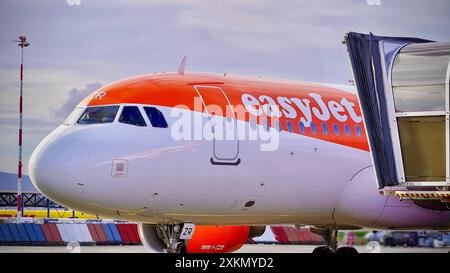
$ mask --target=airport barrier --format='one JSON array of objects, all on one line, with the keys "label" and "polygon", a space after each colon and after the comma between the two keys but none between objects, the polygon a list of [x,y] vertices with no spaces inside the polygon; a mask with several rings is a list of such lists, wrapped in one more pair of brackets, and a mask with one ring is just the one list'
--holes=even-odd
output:
[{"label": "airport barrier", "polygon": [[96,242],[90,232],[87,225],[83,223],[62,223],[56,224],[58,231],[61,236],[61,240],[65,243],[73,242],[77,242],[81,245],[92,245],[96,243]]},{"label": "airport barrier", "polygon": [[135,244],[140,242],[140,238],[139,238],[137,229],[137,225],[121,224],[117,224],[117,227],[121,237],[122,237],[123,242],[126,244]]},{"label": "airport barrier", "polygon": [[275,226],[270,228],[272,229],[272,230],[275,235],[275,237],[276,241],[280,243],[285,244],[289,243],[288,239],[284,230],[283,227]]},{"label": "airport barrier", "polygon": [[[76,242],[82,245],[125,245],[140,244],[140,239],[138,234],[137,225],[132,223],[78,222],[62,222],[55,220],[47,220],[42,223],[0,223],[0,245],[51,245],[56,246]],[[301,244],[319,244],[323,243],[321,236],[311,233],[308,228],[304,228],[298,229],[292,226],[272,226],[266,228],[265,233],[261,236],[253,239],[249,242],[262,243]]]},{"label": "airport barrier", "polygon": [[268,243],[291,244],[323,244],[323,240],[321,236],[315,234],[310,231],[309,228],[297,228],[293,226],[271,226],[266,228],[266,229],[262,236],[254,238],[249,242],[262,243]]},{"label": "airport barrier", "polygon": [[[82,245],[123,245],[140,244],[140,240],[136,224],[131,223],[91,220],[87,221],[72,221],[53,219],[46,219],[34,220],[24,223],[16,223],[14,218],[7,219],[3,218],[0,222],[0,245],[15,246],[62,246],[75,243]],[[323,240],[320,236],[313,233],[307,228],[297,228],[293,226],[268,226],[262,236],[250,239],[247,243],[286,244],[324,244]],[[338,236],[338,240],[341,245],[362,245],[367,243],[366,235],[367,231],[349,231],[347,232],[339,232]],[[445,245],[450,245],[450,234],[446,233],[441,234],[436,232],[436,234],[423,234],[419,236],[419,246],[425,247],[426,246],[431,247],[441,241]]]},{"label": "airport barrier", "polygon": [[104,245],[108,244],[108,240],[105,234],[102,224],[88,224],[88,228],[92,237],[98,245]]},{"label": "airport barrier", "polygon": [[0,245],[41,245],[45,243],[45,238],[43,233],[38,224],[32,224],[34,223],[28,224],[23,223],[19,224],[3,223],[0,226]]},{"label": "airport barrier", "polygon": [[[140,244],[140,239],[138,234],[137,225],[132,223],[99,221],[63,221],[55,219],[46,219],[38,223],[34,222],[30,223],[20,223],[8,222],[0,223],[0,245],[52,245],[56,246],[61,245],[65,245],[75,242],[81,245],[125,245]],[[263,235],[249,240],[250,243],[266,243],[289,244],[323,244],[322,237],[313,233],[307,228],[297,228],[293,226],[272,226],[267,227]]]},{"label": "airport barrier", "polygon": [[58,230],[55,223],[45,223],[37,226],[41,228],[45,238],[45,244],[48,245],[63,245],[64,243]]},{"label": "airport barrier", "polygon": [[120,234],[116,225],[114,224],[107,224],[104,226],[108,227],[111,232],[112,240],[113,238],[112,242],[115,244],[120,244],[122,239],[121,238]]},{"label": "airport barrier", "polygon": [[132,223],[109,223],[95,222],[91,223],[79,222],[73,222],[49,221],[47,220],[42,223],[19,223],[9,222],[0,223],[0,245],[11,245],[24,246],[39,245],[44,246],[51,245],[55,246],[62,245],[66,245],[70,243],[77,243],[81,245],[99,245],[140,244],[140,240],[138,234],[137,225]]},{"label": "airport barrier", "polygon": [[4,245],[9,245],[14,243],[15,241],[12,234],[7,225],[2,223],[1,225],[0,223],[0,234],[1,244]]}]

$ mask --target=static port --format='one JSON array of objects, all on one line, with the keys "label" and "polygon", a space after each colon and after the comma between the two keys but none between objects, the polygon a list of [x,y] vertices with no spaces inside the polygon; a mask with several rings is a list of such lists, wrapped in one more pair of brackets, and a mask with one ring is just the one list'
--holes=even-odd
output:
[{"label": "static port", "polygon": [[248,201],[245,205],[245,207],[250,207],[254,205],[255,203],[255,201]]}]

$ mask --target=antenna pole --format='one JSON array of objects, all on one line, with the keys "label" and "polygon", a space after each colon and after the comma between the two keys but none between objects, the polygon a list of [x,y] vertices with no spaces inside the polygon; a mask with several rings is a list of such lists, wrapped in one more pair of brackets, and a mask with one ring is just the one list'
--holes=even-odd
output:
[{"label": "antenna pole", "polygon": [[23,211],[22,185],[22,168],[23,164],[22,151],[22,138],[23,116],[23,57],[24,47],[30,46],[26,40],[26,36],[21,35],[18,40],[13,42],[18,42],[18,46],[21,46],[20,59],[21,63],[20,68],[20,87],[19,110],[19,139],[18,143],[19,147],[18,170],[17,177],[17,221],[21,221],[24,214]]}]

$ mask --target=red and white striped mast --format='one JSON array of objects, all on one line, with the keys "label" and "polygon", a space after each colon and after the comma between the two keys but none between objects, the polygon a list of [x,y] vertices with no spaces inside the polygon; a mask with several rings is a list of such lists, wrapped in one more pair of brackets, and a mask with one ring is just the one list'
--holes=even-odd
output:
[{"label": "red and white striped mast", "polygon": [[23,164],[22,155],[22,137],[23,115],[23,57],[24,47],[30,46],[26,39],[26,35],[20,35],[19,40],[13,41],[18,43],[21,48],[21,54],[20,58],[21,62],[20,69],[20,88],[19,111],[19,157],[18,162],[17,185],[17,220],[21,220],[23,216],[23,209],[22,186],[22,168]]}]

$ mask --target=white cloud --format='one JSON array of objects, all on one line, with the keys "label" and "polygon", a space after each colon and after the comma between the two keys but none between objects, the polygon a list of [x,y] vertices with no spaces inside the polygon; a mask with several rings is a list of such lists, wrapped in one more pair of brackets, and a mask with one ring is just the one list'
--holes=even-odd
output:
[{"label": "white cloud", "polygon": [[91,93],[96,90],[102,87],[101,83],[96,82],[95,83],[91,83],[87,84],[84,88],[78,89],[80,88],[72,88],[72,90],[70,90],[69,94],[65,102],[61,105],[53,108],[53,112],[54,112],[56,117],[59,118],[66,118],[78,104],[80,102]]}]

